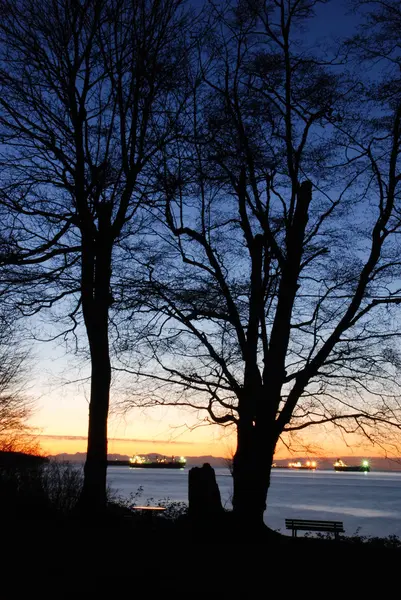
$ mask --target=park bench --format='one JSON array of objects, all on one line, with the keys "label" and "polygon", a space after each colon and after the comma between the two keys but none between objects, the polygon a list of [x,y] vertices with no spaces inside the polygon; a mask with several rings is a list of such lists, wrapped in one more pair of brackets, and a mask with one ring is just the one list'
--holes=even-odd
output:
[{"label": "park bench", "polygon": [[307,531],[327,532],[334,533],[335,539],[337,539],[339,533],[344,533],[343,522],[337,521],[316,520],[300,519],[285,519],[286,529],[292,530],[292,536],[296,538],[298,530]]},{"label": "park bench", "polygon": [[134,506],[136,505],[130,507],[132,511],[145,517],[147,523],[154,523],[154,519],[156,515],[163,513],[166,509],[165,507],[155,506]]}]

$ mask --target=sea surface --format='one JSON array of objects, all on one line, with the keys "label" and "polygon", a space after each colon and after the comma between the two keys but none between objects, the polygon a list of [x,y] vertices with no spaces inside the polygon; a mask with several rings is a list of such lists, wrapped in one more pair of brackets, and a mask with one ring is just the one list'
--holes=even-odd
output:
[{"label": "sea surface", "polygon": [[[394,535],[401,537],[401,472],[385,472],[353,473],[325,471],[302,471],[274,470],[264,519],[268,526],[285,534],[291,534],[285,530],[284,518],[301,518],[339,520],[344,522],[345,535],[385,536]],[[121,496],[126,498],[142,489],[134,503],[138,504],[156,504],[161,500],[188,502],[188,470],[131,469],[127,467],[108,467],[108,485]],[[215,470],[223,504],[228,508],[231,506],[232,488],[232,479],[228,469],[218,468]]]}]

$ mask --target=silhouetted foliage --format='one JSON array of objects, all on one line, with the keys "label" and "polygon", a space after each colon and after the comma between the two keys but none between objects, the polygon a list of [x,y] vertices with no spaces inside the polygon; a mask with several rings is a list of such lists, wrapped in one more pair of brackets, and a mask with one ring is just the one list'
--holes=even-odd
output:
[{"label": "silhouetted foliage", "polygon": [[23,341],[18,337],[22,334],[15,325],[11,323],[11,314],[6,318],[3,313],[0,317],[0,451],[17,452],[34,452],[39,450],[34,428],[29,425],[29,418],[33,415],[34,403],[26,391],[29,361],[29,354],[23,346]]},{"label": "silhouetted foliage", "polygon": [[[15,515],[23,519],[70,517],[76,508],[83,488],[84,480],[83,466],[63,462],[59,462],[38,456],[28,455],[21,453],[0,453],[0,505],[7,516]],[[123,500],[108,488],[107,493],[108,502],[124,506]]]}]

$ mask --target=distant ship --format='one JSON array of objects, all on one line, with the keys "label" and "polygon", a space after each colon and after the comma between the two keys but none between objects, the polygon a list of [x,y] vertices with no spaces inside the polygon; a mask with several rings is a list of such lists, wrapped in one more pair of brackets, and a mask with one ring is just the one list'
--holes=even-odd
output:
[{"label": "distant ship", "polygon": [[147,457],[139,455],[135,455],[129,459],[129,467],[134,468],[141,468],[176,469],[183,469],[186,465],[186,460],[183,456],[178,458],[174,456],[170,458],[164,457],[159,457],[153,460],[152,460]]},{"label": "distant ship", "polygon": [[348,472],[370,472],[370,466],[368,461],[367,460],[363,460],[361,465],[357,465],[351,466],[346,465],[341,459],[337,459],[333,466],[335,471]]},{"label": "distant ship", "polygon": [[316,461],[311,461],[307,460],[305,464],[303,464],[299,461],[293,462],[288,463],[288,465],[278,465],[275,463],[273,463],[272,468],[285,469],[306,470],[316,470],[317,466],[317,465]]}]

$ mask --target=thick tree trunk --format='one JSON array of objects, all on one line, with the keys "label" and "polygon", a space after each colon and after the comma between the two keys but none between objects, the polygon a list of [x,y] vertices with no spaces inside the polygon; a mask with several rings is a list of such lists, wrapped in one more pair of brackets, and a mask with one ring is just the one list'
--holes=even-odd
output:
[{"label": "thick tree trunk", "polygon": [[266,499],[270,481],[271,468],[276,442],[273,435],[258,430],[257,426],[251,424],[246,427],[240,423],[238,430],[237,448],[233,463],[233,480],[234,484],[233,509],[236,520],[245,527],[255,529],[263,527],[263,517],[266,506]]},{"label": "thick tree trunk", "polygon": [[[91,364],[91,390],[90,395],[87,458],[84,469],[84,483],[78,507],[80,511],[89,514],[99,514],[106,510],[107,443],[107,428],[111,375],[111,366],[109,348],[109,335],[108,326],[110,301],[111,261],[112,245],[105,236],[98,234],[95,243],[89,242],[83,236],[82,265],[82,305],[84,318],[90,350]],[[99,217],[99,228],[102,229],[102,222]]]},{"label": "thick tree trunk", "polygon": [[89,409],[88,444],[86,461],[84,469],[84,485],[80,503],[82,508],[97,512],[102,512],[106,506],[107,445],[107,425],[109,406],[109,399],[111,375],[107,328],[103,327],[103,331],[95,331],[92,335],[91,348],[93,348],[91,355],[92,368],[91,375],[91,391]]}]

